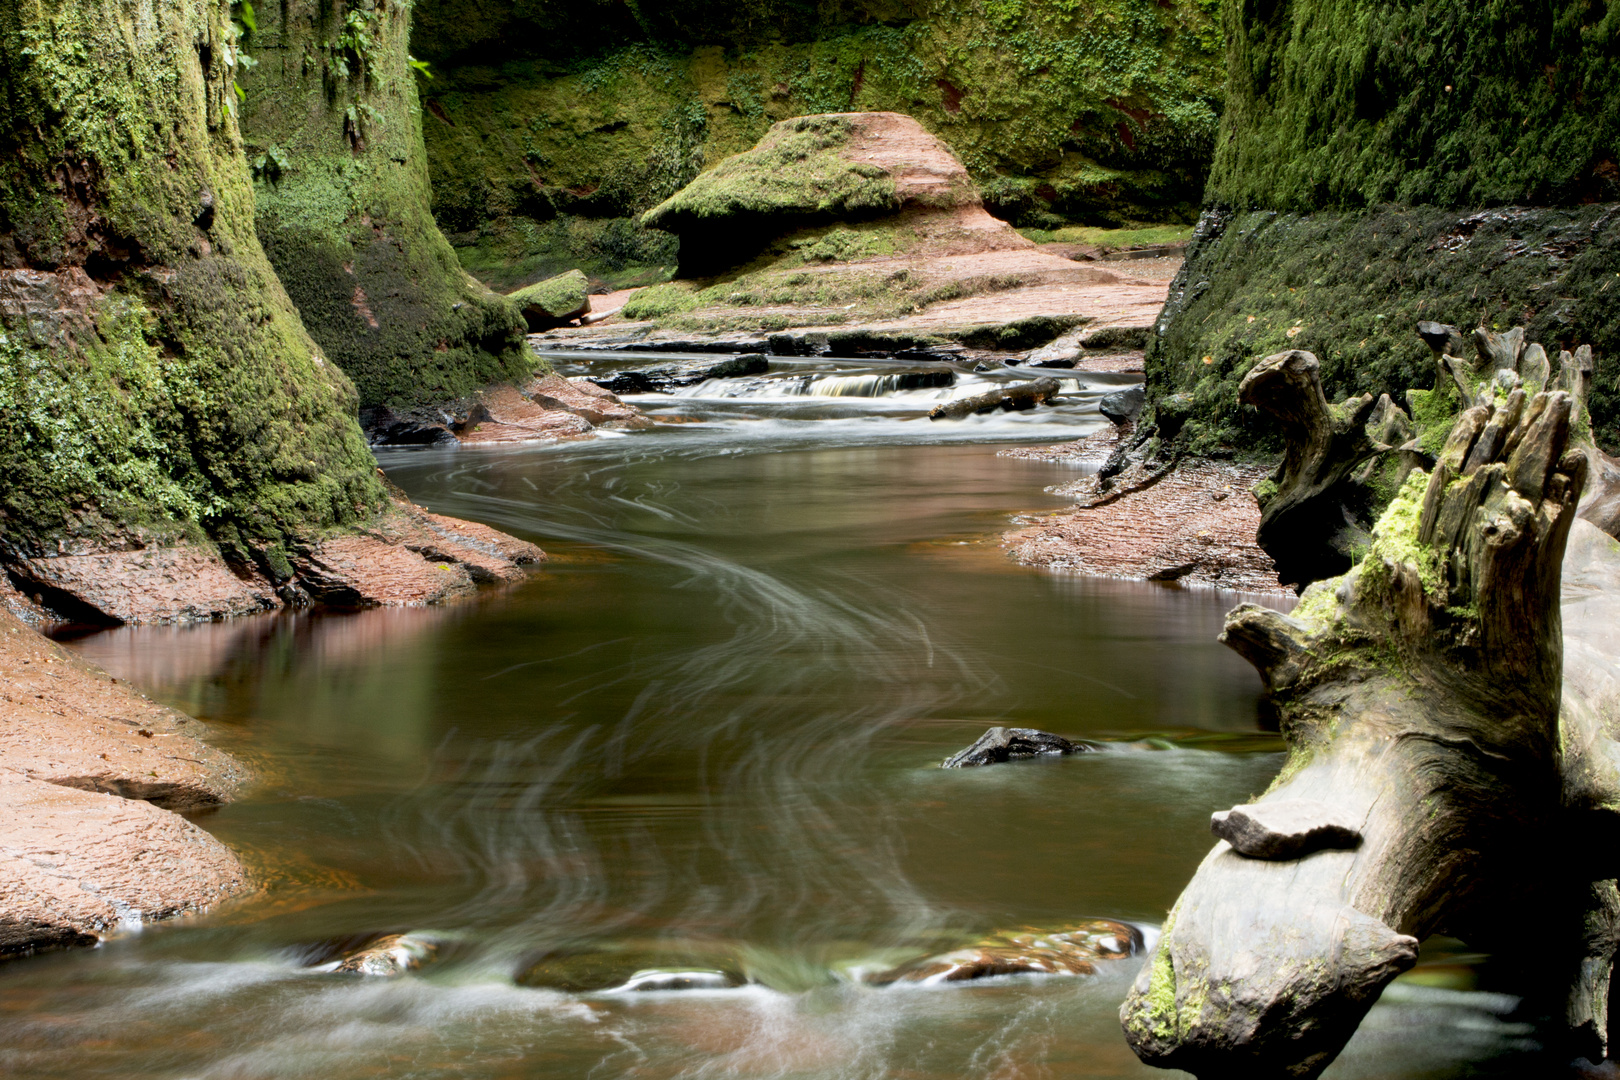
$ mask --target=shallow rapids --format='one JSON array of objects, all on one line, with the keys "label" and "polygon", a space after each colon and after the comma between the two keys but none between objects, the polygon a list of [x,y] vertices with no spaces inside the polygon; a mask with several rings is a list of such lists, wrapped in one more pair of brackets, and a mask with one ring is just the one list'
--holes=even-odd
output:
[{"label": "shallow rapids", "polygon": [[[1112,917],[1153,929],[1208,846],[1207,815],[1261,790],[1279,765],[1276,740],[1256,728],[1257,678],[1213,639],[1235,595],[1035,573],[1007,564],[993,540],[1012,514],[1062,506],[1042,489],[1074,476],[1056,465],[997,457],[989,441],[1067,439],[1097,427],[1096,398],[1124,380],[1081,375],[1057,408],[934,425],[921,416],[940,395],[979,392],[965,375],[951,386],[818,393],[785,387],[887,375],[809,360],[777,379],[631,400],[683,423],[571,445],[383,452],[386,473],[424,505],[538,541],[554,559],[526,585],[448,608],[274,617],[195,627],[112,630],[75,643],[91,660],[202,719],[263,778],[249,797],[203,819],[268,885],[262,897],[197,920],[120,935],[98,949],[0,966],[0,1071],[11,1077],[691,1077],[898,1078],[1152,1076],[1126,1049],[1114,1015],[1140,960],[1108,962],[1096,976],[996,979],[976,985],[867,987],[856,975],[954,947],[990,931]],[[1479,992],[1477,964],[1440,951],[1381,1004],[1330,1078],[1515,1075],[1536,1046],[1511,994]],[[576,994],[518,982],[539,958],[594,950],[670,964],[726,958],[752,981],[732,989]],[[1102,753],[957,771],[935,766],[994,724],[1029,726],[1106,743]],[[410,931],[436,942],[436,960],[396,980],[333,974],[317,964],[370,935]]]}]

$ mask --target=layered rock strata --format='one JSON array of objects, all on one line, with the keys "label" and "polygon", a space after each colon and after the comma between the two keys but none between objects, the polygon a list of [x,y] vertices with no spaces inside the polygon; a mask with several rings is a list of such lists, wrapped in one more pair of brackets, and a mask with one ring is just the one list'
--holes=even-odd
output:
[{"label": "layered rock strata", "polygon": [[0,838],[0,958],[52,948],[92,944],[118,929],[205,911],[251,888],[250,877],[228,848],[179,814],[214,807],[233,798],[249,778],[243,765],[201,741],[202,724],[147,700],[128,686],[39,636],[10,613],[0,609],[0,810],[8,823]]}]

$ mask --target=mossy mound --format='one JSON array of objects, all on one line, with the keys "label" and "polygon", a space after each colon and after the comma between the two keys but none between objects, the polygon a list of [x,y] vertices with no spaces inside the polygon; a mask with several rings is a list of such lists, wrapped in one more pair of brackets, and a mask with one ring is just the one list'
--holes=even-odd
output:
[{"label": "mossy mound", "polygon": [[[575,264],[603,277],[665,262],[627,263],[632,219],[680,189],[710,164],[751,147],[773,123],[796,116],[857,110],[899,112],[915,117],[963,161],[991,211],[1028,228],[1194,220],[1214,142],[1225,69],[1215,0],[1012,0],[967,7],[942,0],[863,0],[815,5],[728,0],[695,4],[519,4],[497,0],[418,0],[413,51],[434,63],[436,78],[426,86],[425,130],[438,219],[481,277],[499,261],[536,260],[535,278]],[[583,243],[575,220],[614,224],[600,247]]]},{"label": "mossy mound", "polygon": [[407,63],[410,5],[333,5],[314,0],[262,5],[240,45],[257,63],[239,74],[241,124],[256,179],[257,228],[265,249],[312,336],[355,382],[362,404],[404,408],[436,404],[468,395],[487,383],[528,376],[535,362],[523,344],[523,323],[511,305],[468,275],[432,219],[416,77]]},{"label": "mossy mound", "polygon": [[[774,125],[754,148],[724,160],[641,217],[642,224],[680,236],[680,272],[684,276],[716,272],[745,261],[775,237],[821,223],[850,223],[893,215],[909,205],[932,210],[979,206],[979,201],[965,170],[944,145],[928,134],[913,119],[893,113],[853,113],[799,117]],[[824,253],[829,261],[857,254],[834,246]]]},{"label": "mossy mound", "polygon": [[526,287],[510,294],[508,298],[515,303],[526,321],[530,331],[536,331],[560,325],[589,312],[588,279],[582,271],[576,269]]},{"label": "mossy mound", "polygon": [[356,422],[354,387],[309,338],[254,235],[252,186],[233,117],[232,31],[221,5],[190,0],[154,0],[141,11],[110,0],[65,0],[0,7],[0,423],[0,553],[10,558],[211,537],[241,560],[256,559],[275,582],[285,539],[371,518],[387,501]]},{"label": "mossy mound", "polygon": [[1432,388],[1437,371],[1429,350],[1413,330],[1418,320],[1500,329],[1523,324],[1529,338],[1550,349],[1592,344],[1598,363],[1589,403],[1597,442],[1609,448],[1620,442],[1620,204],[1569,208],[1508,208],[1468,214],[1442,208],[1390,206],[1366,211],[1321,211],[1305,214],[1270,211],[1212,212],[1200,223],[1146,356],[1150,395],[1161,413],[1172,406],[1184,445],[1195,451],[1279,452],[1282,444],[1269,419],[1238,404],[1237,385],[1260,358],[1291,348],[1309,350],[1320,359],[1324,388],[1333,402],[1358,393],[1387,394],[1405,406],[1407,387]]}]

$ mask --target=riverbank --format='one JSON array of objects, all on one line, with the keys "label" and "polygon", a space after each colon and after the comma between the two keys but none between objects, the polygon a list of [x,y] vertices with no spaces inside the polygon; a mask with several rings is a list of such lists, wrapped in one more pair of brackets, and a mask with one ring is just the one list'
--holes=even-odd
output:
[{"label": "riverbank", "polygon": [[211,809],[233,800],[251,778],[243,763],[205,744],[200,722],[151,701],[128,685],[48,640],[0,606],[0,813],[8,823],[0,838],[0,959],[61,947],[91,945],[118,929],[203,912],[253,889],[249,874],[225,845],[181,815]]},{"label": "riverbank", "polygon": [[1006,457],[1067,462],[1087,469],[1085,477],[1048,490],[1078,499],[1078,505],[1027,522],[1005,534],[1002,542],[1010,557],[1024,565],[1094,576],[1178,583],[1244,591],[1292,595],[1292,589],[1279,582],[1273,561],[1254,541],[1261,514],[1251,489],[1271,472],[1268,467],[1206,459],[1164,463],[1158,471],[1133,470],[1101,485],[1096,472],[1133,432],[1128,426],[1111,428],[1074,442],[1040,447],[1022,447],[1001,451]]}]

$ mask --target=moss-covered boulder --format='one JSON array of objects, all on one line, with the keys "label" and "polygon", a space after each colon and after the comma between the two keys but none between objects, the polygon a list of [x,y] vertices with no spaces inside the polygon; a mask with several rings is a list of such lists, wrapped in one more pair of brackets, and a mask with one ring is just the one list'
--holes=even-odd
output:
[{"label": "moss-covered boulder", "polygon": [[253,190],[233,115],[234,33],[221,4],[202,0],[24,0],[0,6],[0,561],[157,544],[216,541],[246,566],[272,557],[289,537],[369,519],[388,501],[353,416],[357,400],[352,385],[311,340],[265,256],[254,230]]},{"label": "moss-covered boulder", "polygon": [[[855,110],[901,112],[915,117],[963,161],[992,211],[1027,227],[1194,219],[1212,149],[1225,69],[1215,0],[1086,0],[1021,0],[969,6],[942,0],[857,0],[813,5],[765,0],[684,0],[674,3],[518,3],[513,0],[418,0],[414,54],[433,61],[437,76],[426,88],[425,128],[438,219],[478,275],[516,285],[577,265],[617,284],[645,284],[643,267],[669,264],[671,253],[632,219],[693,179],[706,166],[750,147],[776,122],[797,116]],[[517,264],[524,276],[502,278]]]},{"label": "moss-covered boulder", "polygon": [[241,125],[256,183],[257,228],[264,247],[311,334],[356,384],[362,404],[409,408],[460,398],[491,382],[527,376],[535,365],[522,340],[523,323],[511,305],[466,274],[432,218],[419,96],[407,46],[412,6],[364,0],[289,0],[258,6],[256,18],[247,17],[241,48],[256,64],[239,73]]},{"label": "moss-covered boulder", "polygon": [[515,303],[531,332],[563,325],[588,313],[590,309],[587,277],[582,271],[575,269],[526,287],[509,294],[509,299]]},{"label": "moss-covered boulder", "polygon": [[683,277],[712,273],[746,261],[776,237],[814,225],[835,222],[850,223],[893,215],[906,208],[945,209],[980,205],[977,193],[960,162],[912,118],[892,113],[852,113],[801,117],[775,124],[754,148],[724,160],[641,217],[642,224],[676,234],[680,239],[680,271]]}]

